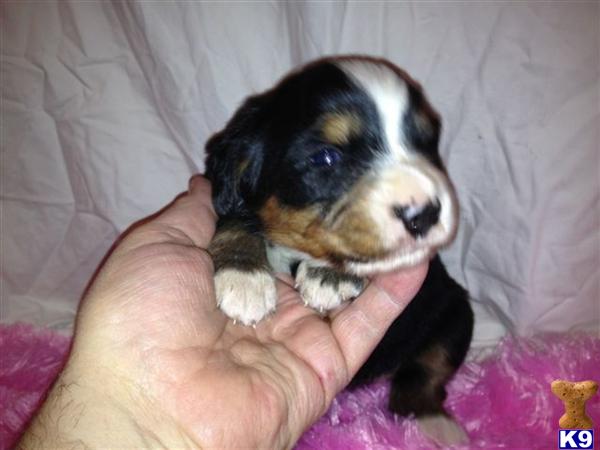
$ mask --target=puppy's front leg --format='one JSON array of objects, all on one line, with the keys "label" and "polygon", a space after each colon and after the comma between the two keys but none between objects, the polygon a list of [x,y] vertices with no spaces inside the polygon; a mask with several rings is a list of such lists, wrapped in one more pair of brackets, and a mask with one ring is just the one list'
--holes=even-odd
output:
[{"label": "puppy's front leg", "polygon": [[219,220],[216,233],[209,247],[209,252],[213,258],[215,269],[215,283],[216,295],[219,308],[229,317],[246,325],[252,325],[258,322],[275,309],[276,301],[276,285],[267,259],[264,239],[258,234],[248,231],[241,222],[233,220]]},{"label": "puppy's front leg", "polygon": [[303,260],[298,267],[295,278],[298,289],[306,305],[307,305],[321,312],[327,311],[335,308],[345,301],[353,299],[361,293],[367,284],[366,279],[353,275],[341,272],[330,266],[325,263],[313,260]]}]

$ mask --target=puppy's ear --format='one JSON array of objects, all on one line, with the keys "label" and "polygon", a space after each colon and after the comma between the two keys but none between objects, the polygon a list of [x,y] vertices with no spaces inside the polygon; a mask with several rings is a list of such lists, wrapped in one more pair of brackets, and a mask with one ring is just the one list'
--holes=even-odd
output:
[{"label": "puppy's ear", "polygon": [[206,164],[206,175],[212,184],[213,202],[217,213],[220,217],[241,215],[246,212],[248,204],[256,189],[256,183],[259,178],[262,165],[264,148],[260,128],[261,102],[260,97],[254,97],[246,101],[238,110],[222,131],[214,135],[208,142],[206,146],[207,157]]}]

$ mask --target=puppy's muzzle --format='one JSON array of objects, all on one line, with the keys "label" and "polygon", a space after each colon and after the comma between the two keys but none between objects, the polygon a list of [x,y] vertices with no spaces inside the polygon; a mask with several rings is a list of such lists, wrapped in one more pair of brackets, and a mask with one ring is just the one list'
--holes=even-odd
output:
[{"label": "puppy's muzzle", "polygon": [[394,215],[402,221],[409,234],[414,237],[423,237],[434,225],[438,223],[441,207],[440,203],[437,199],[422,206],[416,206],[412,205],[406,206],[394,206],[393,209]]}]

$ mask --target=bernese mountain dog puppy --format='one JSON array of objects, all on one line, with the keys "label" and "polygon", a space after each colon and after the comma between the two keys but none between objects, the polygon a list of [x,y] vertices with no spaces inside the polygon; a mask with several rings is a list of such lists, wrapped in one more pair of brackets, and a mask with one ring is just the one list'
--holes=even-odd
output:
[{"label": "bernese mountain dog puppy", "polygon": [[472,337],[473,315],[466,291],[449,276],[435,251],[452,240],[457,229],[458,207],[455,193],[438,152],[441,122],[416,82],[389,61],[367,57],[351,56],[320,59],[291,73],[272,89],[247,99],[223,130],[208,140],[206,174],[212,183],[214,205],[219,217],[217,231],[209,249],[215,264],[215,286],[219,308],[231,318],[245,325],[255,324],[273,311],[276,305],[275,272],[291,273],[307,306],[324,313],[359,295],[366,285],[368,275],[405,268],[431,259],[428,275],[419,293],[395,322],[350,385],[354,387],[385,374],[392,376],[389,410],[404,416],[415,415],[424,431],[440,443],[464,442],[466,435],[444,410],[445,385],[465,358]]}]

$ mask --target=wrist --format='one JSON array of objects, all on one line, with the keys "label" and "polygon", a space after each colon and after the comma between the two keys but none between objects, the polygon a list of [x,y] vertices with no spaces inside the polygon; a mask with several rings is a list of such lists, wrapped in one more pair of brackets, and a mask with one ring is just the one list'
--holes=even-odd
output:
[{"label": "wrist", "polygon": [[200,448],[172,419],[162,417],[159,409],[152,408],[152,404],[141,391],[126,380],[115,379],[115,374],[98,370],[92,375],[78,372],[68,365],[59,377],[49,393],[48,397],[25,433],[17,448],[32,450],[47,448],[84,448],[95,449],[104,448],[123,449],[156,448]]}]

